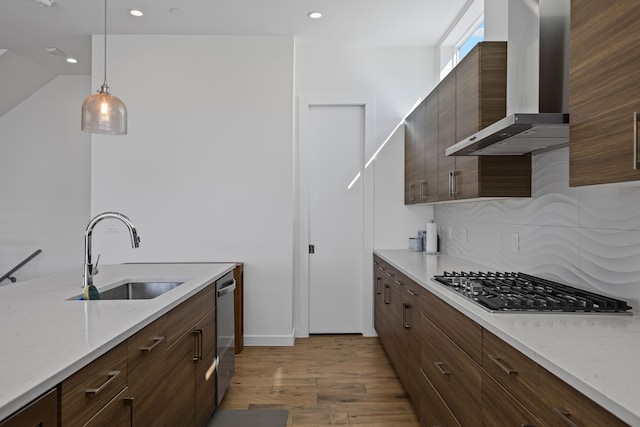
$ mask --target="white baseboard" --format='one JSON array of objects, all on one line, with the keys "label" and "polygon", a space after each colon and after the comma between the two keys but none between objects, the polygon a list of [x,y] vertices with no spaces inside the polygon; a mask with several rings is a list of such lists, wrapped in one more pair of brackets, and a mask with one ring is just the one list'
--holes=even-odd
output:
[{"label": "white baseboard", "polygon": [[293,334],[290,335],[245,335],[244,338],[244,346],[294,346],[295,338]]}]

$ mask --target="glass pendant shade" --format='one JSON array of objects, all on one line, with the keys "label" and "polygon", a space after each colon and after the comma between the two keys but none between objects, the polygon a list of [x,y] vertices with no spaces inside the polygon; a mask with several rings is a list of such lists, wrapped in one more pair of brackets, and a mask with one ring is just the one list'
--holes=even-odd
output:
[{"label": "glass pendant shade", "polygon": [[107,0],[104,0],[104,81],[99,91],[95,94],[88,97],[82,104],[81,129],[83,131],[100,134],[113,135],[123,135],[127,134],[127,109],[123,102],[118,98],[110,94],[110,89],[107,83]]},{"label": "glass pendant shade", "polygon": [[108,85],[104,83],[99,92],[88,97],[82,104],[82,119],[81,128],[83,131],[100,134],[117,135],[123,135],[127,134],[127,109],[123,102],[118,98],[110,94]]}]

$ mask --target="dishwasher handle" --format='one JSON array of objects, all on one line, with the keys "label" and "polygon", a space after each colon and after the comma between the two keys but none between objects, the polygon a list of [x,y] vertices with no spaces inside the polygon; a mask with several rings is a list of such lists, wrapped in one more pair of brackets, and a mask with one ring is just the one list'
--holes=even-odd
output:
[{"label": "dishwasher handle", "polygon": [[235,279],[230,281],[226,282],[224,286],[217,290],[217,297],[221,297],[229,293],[234,291],[236,288],[236,283]]}]

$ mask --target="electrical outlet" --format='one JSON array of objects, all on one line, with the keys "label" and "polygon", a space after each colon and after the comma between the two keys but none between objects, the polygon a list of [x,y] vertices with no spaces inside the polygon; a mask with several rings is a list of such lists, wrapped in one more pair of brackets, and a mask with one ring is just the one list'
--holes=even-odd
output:
[{"label": "electrical outlet", "polygon": [[517,253],[519,253],[519,233],[515,232],[513,232],[511,237],[512,237],[511,241],[512,245],[512,252]]}]

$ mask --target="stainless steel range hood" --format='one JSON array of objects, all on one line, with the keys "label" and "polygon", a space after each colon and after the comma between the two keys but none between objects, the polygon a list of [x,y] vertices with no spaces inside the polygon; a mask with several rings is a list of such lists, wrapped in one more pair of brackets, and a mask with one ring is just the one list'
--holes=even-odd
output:
[{"label": "stainless steel range hood", "polygon": [[507,116],[445,150],[447,156],[535,154],[567,146],[569,139],[569,34],[570,0],[509,0],[508,5],[507,81]]}]

